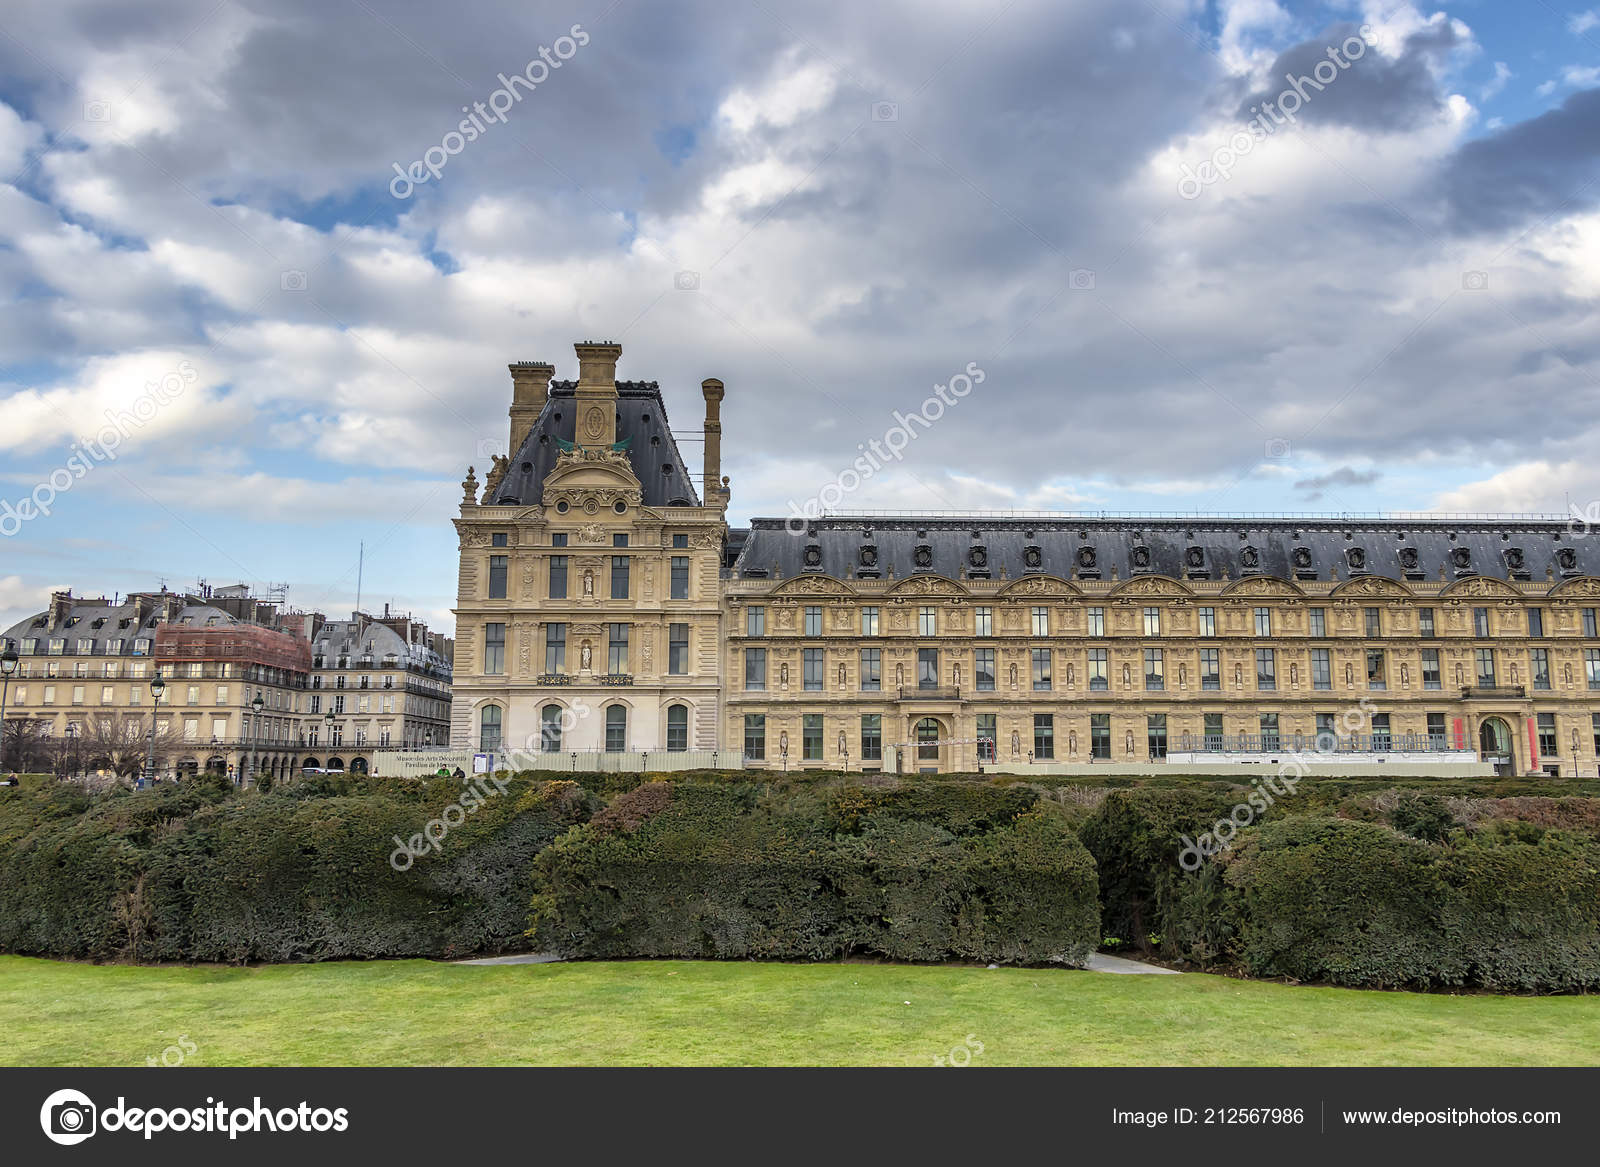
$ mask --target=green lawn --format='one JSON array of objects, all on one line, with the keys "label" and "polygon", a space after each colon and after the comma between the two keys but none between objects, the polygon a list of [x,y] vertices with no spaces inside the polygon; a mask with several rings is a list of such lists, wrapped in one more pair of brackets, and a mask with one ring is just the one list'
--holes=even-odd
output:
[{"label": "green lawn", "polygon": [[1076,971],[837,964],[806,965],[669,961],[473,967],[413,961],[223,968],[93,966],[0,955],[0,1062],[7,1064],[137,1066],[183,1039],[196,1047],[186,1061],[200,1066],[453,1065],[925,1065],[971,1038],[983,1046],[973,1065],[1600,1065],[1600,997],[1517,998],[1383,993],[1243,982],[1212,976],[1123,976]]}]

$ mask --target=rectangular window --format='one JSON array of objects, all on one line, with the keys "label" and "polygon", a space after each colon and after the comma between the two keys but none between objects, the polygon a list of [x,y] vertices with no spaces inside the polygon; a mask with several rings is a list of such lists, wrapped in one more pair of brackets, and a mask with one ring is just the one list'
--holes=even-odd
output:
[{"label": "rectangular window", "polygon": [[804,634],[809,637],[817,637],[822,635],[822,608],[818,606],[805,606],[804,611]]},{"label": "rectangular window", "polygon": [[823,687],[823,675],[824,665],[823,648],[804,648],[803,653],[803,686],[805,691],[821,691]]},{"label": "rectangular window", "polygon": [[623,532],[613,533],[613,548],[625,548],[629,546],[629,535]]},{"label": "rectangular window", "polygon": [[802,719],[802,733],[803,761],[820,761],[823,757],[823,714],[803,714]]},{"label": "rectangular window", "polygon": [[1274,751],[1280,749],[1278,713],[1262,713],[1259,719],[1259,725],[1261,741],[1261,747],[1263,751]]},{"label": "rectangular window", "polygon": [[669,628],[669,675],[686,675],[688,671],[689,641],[689,625],[685,623],[670,623]]},{"label": "rectangular window", "polygon": [[1549,653],[1547,649],[1537,648],[1530,651],[1530,671],[1532,679],[1533,688],[1537,690],[1547,690],[1551,689],[1549,666]]},{"label": "rectangular window", "polygon": [[974,609],[975,623],[975,637],[991,637],[993,633],[992,607],[978,607]]},{"label": "rectangular window", "polygon": [[1111,756],[1109,714],[1090,714],[1091,743],[1091,758],[1109,760]]},{"label": "rectangular window", "polygon": [[[72,702],[75,706],[84,704],[85,686],[77,685],[72,688]],[[199,687],[191,685],[188,689],[188,705],[199,704]]]},{"label": "rectangular window", "polygon": [[1103,607],[1091,607],[1086,610],[1087,615],[1088,635],[1092,637],[1103,637],[1105,633]]},{"label": "rectangular window", "polygon": [[505,623],[486,623],[485,628],[484,674],[497,675],[504,673]]},{"label": "rectangular window", "polygon": [[1268,648],[1260,648],[1255,651],[1257,682],[1258,690],[1267,691],[1275,690],[1275,650]]},{"label": "rectangular window", "polygon": [[1089,649],[1087,670],[1088,680],[1088,688],[1092,691],[1103,691],[1108,689],[1107,654],[1107,649]]},{"label": "rectangular window", "polygon": [[758,637],[765,635],[765,606],[754,605],[747,608],[747,636]]},{"label": "rectangular window", "polygon": [[1052,687],[1052,671],[1051,650],[1047,648],[1035,648],[1031,649],[1032,688],[1036,691],[1049,691]]},{"label": "rectangular window", "polygon": [[1270,636],[1272,632],[1271,627],[1271,609],[1266,607],[1255,607],[1254,612],[1254,621],[1255,635],[1259,637]]},{"label": "rectangular window", "polygon": [[1220,650],[1213,648],[1202,648],[1200,652],[1200,680],[1202,690],[1220,690]]},{"label": "rectangular window", "polygon": [[1444,713],[1438,712],[1431,712],[1426,714],[1427,736],[1427,744],[1429,749],[1440,750],[1447,747],[1446,717]]},{"label": "rectangular window", "polygon": [[1152,714],[1147,717],[1147,745],[1151,760],[1167,758],[1167,718],[1165,714]]},{"label": "rectangular window", "polygon": [[1438,690],[1442,687],[1440,670],[1439,649],[1422,649],[1421,654],[1421,668],[1423,685],[1424,689]]},{"label": "rectangular window", "polygon": [[687,533],[674,533],[672,536],[672,546],[675,550],[689,547],[689,537]]},{"label": "rectangular window", "polygon": [[746,648],[745,653],[745,677],[744,688],[748,691],[764,691],[766,687],[767,665],[767,650],[763,648]]},{"label": "rectangular window", "polygon": [[1376,607],[1364,607],[1365,635],[1369,638],[1376,638],[1381,637],[1381,609]]},{"label": "rectangular window", "polygon": [[1536,718],[1536,723],[1538,746],[1542,759],[1553,759],[1558,755],[1558,749],[1555,718],[1554,713],[1537,713]]},{"label": "rectangular window", "polygon": [[1367,683],[1370,690],[1386,690],[1386,673],[1385,652],[1380,649],[1367,649],[1366,655]]},{"label": "rectangular window", "polygon": [[1331,680],[1331,666],[1330,653],[1328,649],[1317,648],[1311,650],[1311,670],[1313,690],[1328,690],[1332,689]]},{"label": "rectangular window", "polygon": [[552,533],[551,538],[551,547],[566,547],[568,544],[568,537],[567,533]]},{"label": "rectangular window", "polygon": [[918,650],[918,688],[923,689],[929,689],[938,687],[938,650],[923,648]]},{"label": "rectangular window", "polygon": [[1596,638],[1597,634],[1596,617],[1596,608],[1582,608],[1583,637],[1588,638]]},{"label": "rectangular window", "polygon": [[670,598],[677,600],[689,599],[689,557],[683,556],[672,556],[671,561],[671,587]]},{"label": "rectangular window", "polygon": [[1144,648],[1145,687],[1146,691],[1159,691],[1164,689],[1164,659],[1163,648]]},{"label": "rectangular window", "polygon": [[629,599],[629,591],[630,558],[626,556],[613,556],[611,560],[610,587],[610,599]]},{"label": "rectangular window", "polygon": [[[105,705],[110,705],[115,703],[115,691],[114,686],[101,686],[100,704]],[[226,704],[225,700],[219,700],[218,704]]]},{"label": "rectangular window", "polygon": [[93,651],[93,640],[89,639],[79,638],[76,644],[76,651],[78,655],[92,655]]},{"label": "rectangular window", "polygon": [[1032,636],[1037,637],[1044,637],[1050,635],[1049,618],[1049,611],[1047,607],[1034,605],[1031,609],[1031,620]]},{"label": "rectangular window", "polygon": [[1216,630],[1215,611],[1213,607],[1200,607],[1198,611],[1198,634],[1202,637],[1213,637],[1217,635]]},{"label": "rectangular window", "polygon": [[882,717],[877,714],[865,714],[861,716],[860,757],[863,762],[882,760]]},{"label": "rectangular window", "polygon": [[1156,607],[1143,607],[1143,624],[1145,636],[1159,636],[1161,632],[1161,626],[1160,609]]},{"label": "rectangular window", "polygon": [[1309,635],[1314,638],[1326,638],[1326,624],[1325,609],[1320,607],[1313,607],[1308,609],[1309,625]]},{"label": "rectangular window", "polygon": [[765,759],[765,714],[745,714],[744,719],[744,754],[747,760],[760,761]]},{"label": "rectangular window", "polygon": [[860,687],[862,691],[876,692],[881,690],[881,648],[865,648],[860,651]]},{"label": "rectangular window", "polygon": [[1204,713],[1203,718],[1203,748],[1212,751],[1223,749],[1223,715],[1219,713]]},{"label": "rectangular window", "polygon": [[920,606],[918,614],[918,636],[933,636],[937,634],[937,619],[936,608],[929,606]]},{"label": "rectangular window", "polygon": [[1037,714],[1033,716],[1034,738],[1034,759],[1054,759],[1054,737],[1053,714]]},{"label": "rectangular window", "polygon": [[549,561],[549,597],[553,599],[567,599],[567,556],[550,556]]},{"label": "rectangular window", "polygon": [[506,598],[507,592],[508,557],[504,555],[490,555],[488,590],[488,598]]},{"label": "rectangular window", "polygon": [[609,623],[608,628],[608,672],[612,675],[623,675],[629,672],[629,625],[625,623]]},{"label": "rectangular window", "polygon": [[1532,608],[1527,612],[1528,626],[1528,633],[1531,638],[1543,638],[1544,634],[1543,614],[1542,609]]},{"label": "rectangular window", "polygon": [[1376,751],[1386,751],[1392,748],[1391,725],[1391,716],[1386,713],[1372,714],[1372,749]]},{"label": "rectangular window", "polygon": [[1474,635],[1479,638],[1486,638],[1490,636],[1489,611],[1488,607],[1474,607],[1473,612]]},{"label": "rectangular window", "polygon": [[546,650],[544,671],[548,674],[557,674],[565,671],[566,623],[548,623],[546,627]]},{"label": "rectangular window", "polygon": [[1588,689],[1593,690],[1600,690],[1600,649],[1584,649],[1584,657]]},{"label": "rectangular window", "polygon": [[497,548],[508,547],[508,533],[504,532],[494,532],[491,537],[491,546]]},{"label": "rectangular window", "polygon": [[861,635],[875,637],[879,635],[879,609],[875,606],[869,606],[861,608]]},{"label": "rectangular window", "polygon": [[996,689],[995,678],[995,650],[991,648],[980,648],[975,651],[975,669],[974,673],[976,689],[980,691],[992,691]]},{"label": "rectangular window", "polygon": [[1430,607],[1418,608],[1419,630],[1419,635],[1424,638],[1435,638],[1434,609]]},{"label": "rectangular window", "polygon": [[978,762],[993,762],[996,758],[998,729],[997,724],[997,714],[977,714],[975,719],[976,739],[976,754]]},{"label": "rectangular window", "polygon": [[1491,687],[1496,684],[1496,677],[1494,655],[1494,650],[1489,648],[1481,648],[1476,650],[1477,686]]}]

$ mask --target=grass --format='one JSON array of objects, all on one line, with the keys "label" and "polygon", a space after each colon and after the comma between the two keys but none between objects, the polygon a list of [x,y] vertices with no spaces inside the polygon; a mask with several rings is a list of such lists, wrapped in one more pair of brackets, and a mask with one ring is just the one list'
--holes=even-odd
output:
[{"label": "grass", "polygon": [[27,1066],[137,1066],[183,1039],[197,1047],[186,1062],[201,1066],[483,1065],[928,1065],[970,1037],[984,1046],[973,1065],[1600,1065],[1600,997],[1531,998],[1385,993],[1247,982],[1206,975],[1124,976],[1079,971],[849,964],[781,964],[656,961],[465,967],[420,961],[268,966],[255,968],[97,966],[0,955],[0,1063]]}]

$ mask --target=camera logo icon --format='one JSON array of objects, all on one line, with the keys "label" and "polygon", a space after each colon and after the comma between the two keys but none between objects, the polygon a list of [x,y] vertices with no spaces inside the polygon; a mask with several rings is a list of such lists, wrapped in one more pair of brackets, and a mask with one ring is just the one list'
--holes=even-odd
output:
[{"label": "camera logo icon", "polygon": [[292,292],[304,292],[307,288],[307,277],[305,271],[295,270],[286,270],[281,273],[280,284],[281,290]]},{"label": "camera logo icon", "polygon": [[1266,459],[1276,461],[1286,461],[1292,456],[1292,446],[1289,440],[1282,438],[1270,438],[1264,444],[1264,455]]},{"label": "camera logo icon", "polygon": [[94,1103],[83,1093],[70,1089],[61,1089],[49,1095],[41,1108],[40,1119],[42,1128],[46,1136],[59,1145],[75,1145],[95,1135],[97,1127],[97,1110]]},{"label": "camera logo icon", "polygon": [[1069,285],[1072,290],[1093,290],[1096,286],[1096,272],[1090,269],[1075,269],[1069,272]]},{"label": "camera logo icon", "polygon": [[674,274],[674,286],[676,290],[685,291],[691,291],[700,289],[700,274],[695,271],[683,270]]},{"label": "camera logo icon", "polygon": [[879,101],[873,104],[871,114],[872,120],[878,122],[891,122],[898,121],[899,108],[897,103]]},{"label": "camera logo icon", "polygon": [[111,118],[111,103],[104,101],[89,101],[84,104],[83,113],[83,120],[87,122],[109,122]]},{"label": "camera logo icon", "polygon": [[508,454],[507,444],[506,440],[496,437],[486,437],[478,440],[476,444],[476,453],[479,458],[490,458]]},{"label": "camera logo icon", "polygon": [[1462,276],[1462,286],[1464,290],[1487,290],[1489,283],[1489,272],[1473,270],[1464,272]]}]

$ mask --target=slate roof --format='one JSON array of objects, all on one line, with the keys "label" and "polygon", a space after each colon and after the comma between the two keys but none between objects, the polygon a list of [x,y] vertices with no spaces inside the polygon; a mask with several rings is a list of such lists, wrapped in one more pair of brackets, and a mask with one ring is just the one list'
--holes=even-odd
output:
[{"label": "slate roof", "polygon": [[[641,482],[645,506],[700,506],[693,479],[672,435],[658,382],[617,381],[617,441],[628,441],[627,452],[632,470]],[[554,466],[560,449],[557,440],[575,441],[575,381],[551,381],[548,400],[520,449],[511,457],[510,466],[491,500],[484,499],[485,505],[528,504],[538,499],[541,485]]]},{"label": "slate roof", "polygon": [[1548,568],[1555,581],[1578,575],[1600,575],[1600,540],[1575,537],[1561,519],[1347,521],[1325,515],[1267,521],[1218,515],[1192,518],[1030,518],[842,517],[795,523],[794,534],[783,519],[759,519],[737,534],[741,547],[729,573],[738,578],[755,578],[820,573],[840,578],[906,577],[923,571],[951,577],[1000,578],[1002,565],[1009,579],[1034,571],[1070,577],[1126,580],[1141,574],[1163,574],[1177,578],[1220,579],[1262,574],[1293,580],[1330,580],[1336,567],[1340,581],[1363,573],[1408,581],[1451,581],[1473,575],[1544,581]]},{"label": "slate roof", "polygon": [[[133,655],[133,641],[138,638],[154,639],[156,627],[167,626],[160,609],[146,610],[143,621],[137,621],[135,603],[131,600],[115,605],[103,598],[73,598],[61,622],[51,624],[49,608],[26,618],[0,634],[0,640],[18,645],[27,638],[39,639],[39,655],[45,655],[49,638],[64,638],[68,641],[64,655],[77,655],[77,640],[86,639],[93,641],[92,655],[118,655],[110,653],[110,642],[123,640],[121,655]],[[185,604],[170,623],[171,627],[196,628],[236,626],[243,623],[230,614],[210,605],[192,602]]]},{"label": "slate roof", "polygon": [[[353,667],[381,667],[386,657],[393,656],[401,667],[450,679],[451,664],[426,644],[409,644],[393,629],[377,621],[330,620],[323,623],[311,647],[315,656],[323,658],[322,668],[337,668],[338,657],[349,656]],[[372,656],[371,664],[361,666],[356,663],[364,656]]]}]

